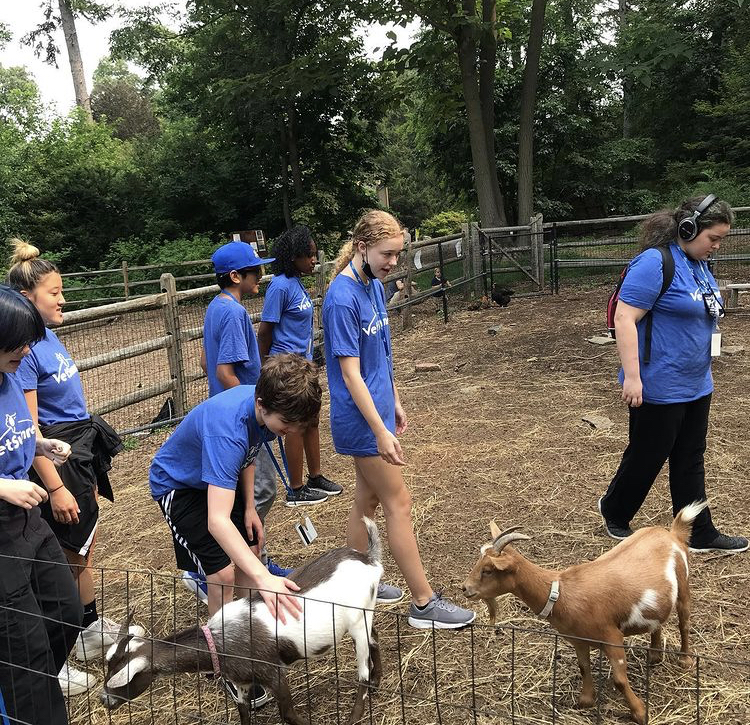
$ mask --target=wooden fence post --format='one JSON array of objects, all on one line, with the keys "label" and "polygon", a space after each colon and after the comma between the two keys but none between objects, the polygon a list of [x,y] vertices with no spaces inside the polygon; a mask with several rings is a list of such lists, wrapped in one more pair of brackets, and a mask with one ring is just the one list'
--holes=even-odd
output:
[{"label": "wooden fence post", "polygon": [[171,378],[175,383],[174,395],[175,413],[179,417],[187,413],[186,398],[187,390],[183,357],[183,352],[176,289],[176,282],[174,276],[170,273],[163,273],[160,278],[160,287],[162,292],[166,294],[163,310],[165,330],[170,339],[170,343],[167,350]]},{"label": "wooden fence post", "polygon": [[124,295],[126,301],[129,297],[129,278],[128,265],[127,261],[122,261],[122,272],[124,288]]},{"label": "wooden fence post", "polygon": [[[461,244],[461,249],[463,257],[463,276],[466,281],[471,277],[472,262],[471,253],[470,227],[468,223],[462,223],[461,228],[462,237]],[[463,296],[465,301],[471,300],[471,284],[467,282],[464,285]]]},{"label": "wooden fence post", "polygon": [[471,270],[472,274],[475,278],[473,284],[474,293],[476,298],[480,299],[484,292],[484,281],[482,277],[482,255],[479,231],[479,226],[476,222],[472,222],[470,226],[471,256]]},{"label": "wooden fence post", "polygon": [[414,264],[414,258],[412,246],[412,238],[411,234],[407,232],[406,247],[406,276],[404,279],[404,286],[402,298],[402,302],[407,302],[401,309],[401,316],[402,330],[406,330],[410,328],[412,319],[411,308],[412,272]]},{"label": "wooden fence post", "polygon": [[317,310],[314,310],[313,349],[317,340],[320,334],[322,345],[322,318],[322,308],[326,290],[326,281],[327,275],[325,251],[320,250],[318,253],[318,268],[316,272],[315,287],[315,297],[320,299],[320,305]]},{"label": "wooden fence post", "polygon": [[544,287],[544,244],[543,215],[540,213],[531,217],[530,222],[531,267],[537,282],[537,291],[543,291]]}]

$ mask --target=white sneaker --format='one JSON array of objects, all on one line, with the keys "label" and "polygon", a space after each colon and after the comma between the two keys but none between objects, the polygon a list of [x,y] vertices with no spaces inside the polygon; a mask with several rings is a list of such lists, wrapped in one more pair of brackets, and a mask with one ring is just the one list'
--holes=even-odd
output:
[{"label": "white sneaker", "polygon": [[[102,657],[115,641],[120,630],[120,625],[107,617],[100,617],[80,633],[76,641],[76,647],[75,658],[82,662],[87,662]],[[145,630],[136,624],[127,629],[130,634],[141,637],[145,635]]]},{"label": "white sneaker", "polygon": [[96,677],[87,672],[81,671],[71,666],[66,663],[63,667],[58,675],[58,679],[63,695],[67,697],[78,695],[83,693],[92,688],[96,685],[97,681]]}]

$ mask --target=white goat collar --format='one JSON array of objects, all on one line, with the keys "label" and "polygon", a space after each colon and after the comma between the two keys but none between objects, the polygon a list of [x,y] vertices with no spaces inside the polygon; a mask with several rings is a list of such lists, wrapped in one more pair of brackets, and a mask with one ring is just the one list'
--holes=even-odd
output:
[{"label": "white goat collar", "polygon": [[554,580],[551,585],[550,591],[547,602],[541,612],[537,615],[543,618],[547,618],[550,614],[555,604],[559,598],[559,594],[560,584],[559,580]]}]

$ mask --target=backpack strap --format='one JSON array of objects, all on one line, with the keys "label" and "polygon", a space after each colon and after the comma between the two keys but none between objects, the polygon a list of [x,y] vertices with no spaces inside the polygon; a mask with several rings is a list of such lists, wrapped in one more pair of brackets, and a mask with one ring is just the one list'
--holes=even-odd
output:
[{"label": "backpack strap", "polygon": [[671,286],[675,272],[675,263],[669,246],[658,246],[657,248],[661,254],[662,258],[662,273],[663,277],[661,289],[652,307],[648,312],[646,317],[643,363],[648,365],[651,355],[651,348],[653,307]]}]

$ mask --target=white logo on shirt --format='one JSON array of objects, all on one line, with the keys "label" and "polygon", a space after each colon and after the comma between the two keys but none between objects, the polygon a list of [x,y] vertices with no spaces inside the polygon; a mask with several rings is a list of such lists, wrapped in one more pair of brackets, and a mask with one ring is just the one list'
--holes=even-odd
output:
[{"label": "white logo on shirt", "polygon": [[701,301],[702,297],[702,292],[701,294],[700,290],[696,289],[697,290],[691,293],[690,294],[690,295],[694,301],[699,302],[697,301]]},{"label": "white logo on shirt", "polygon": [[[15,451],[22,447],[23,443],[31,438],[34,434],[34,428],[33,421],[29,419],[23,419],[16,422],[17,413],[5,415],[5,430],[0,436],[0,456],[3,456],[7,452]],[[28,424],[25,428],[23,424]],[[21,426],[21,430],[17,429]]]},{"label": "white logo on shirt", "polygon": [[303,299],[298,306],[298,309],[301,311],[306,310],[312,307],[312,303],[310,299],[308,297],[304,297]]},{"label": "white logo on shirt", "polygon": [[77,374],[78,370],[71,358],[68,358],[59,352],[54,354],[58,362],[58,373],[51,375],[58,384],[67,381]]},{"label": "white logo on shirt", "polygon": [[384,325],[389,325],[389,321],[388,317],[382,318],[375,312],[367,326],[362,328],[363,332],[368,335],[376,334],[383,329]]}]

